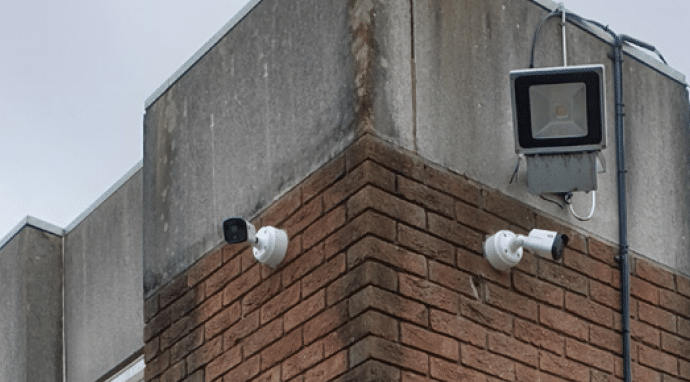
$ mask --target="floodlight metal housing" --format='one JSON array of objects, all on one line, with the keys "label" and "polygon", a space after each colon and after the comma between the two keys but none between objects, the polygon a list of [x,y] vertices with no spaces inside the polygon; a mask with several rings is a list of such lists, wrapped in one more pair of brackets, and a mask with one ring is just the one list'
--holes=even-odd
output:
[{"label": "floodlight metal housing", "polygon": [[604,66],[599,64],[576,66],[515,70],[510,72],[512,103],[516,152],[526,154],[547,154],[592,151],[602,150],[606,146],[605,103],[605,87]]}]

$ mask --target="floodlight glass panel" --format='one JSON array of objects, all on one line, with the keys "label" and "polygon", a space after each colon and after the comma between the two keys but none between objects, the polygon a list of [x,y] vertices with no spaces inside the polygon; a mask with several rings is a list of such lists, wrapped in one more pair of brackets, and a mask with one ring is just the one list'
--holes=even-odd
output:
[{"label": "floodlight glass panel", "polygon": [[585,65],[579,66],[518,70],[510,72],[516,152],[528,154],[594,151],[605,148],[605,85],[603,65]]},{"label": "floodlight glass panel", "polygon": [[532,137],[536,139],[569,138],[587,136],[586,106],[586,88],[583,82],[574,83],[541,85],[537,85],[529,87]]}]

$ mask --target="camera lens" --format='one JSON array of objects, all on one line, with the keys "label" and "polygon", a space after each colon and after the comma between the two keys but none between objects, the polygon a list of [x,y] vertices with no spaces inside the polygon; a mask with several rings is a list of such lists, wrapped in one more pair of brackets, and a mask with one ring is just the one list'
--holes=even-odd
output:
[{"label": "camera lens", "polygon": [[238,243],[243,242],[247,240],[247,223],[241,218],[231,218],[223,221],[223,232],[225,240],[229,243]]}]

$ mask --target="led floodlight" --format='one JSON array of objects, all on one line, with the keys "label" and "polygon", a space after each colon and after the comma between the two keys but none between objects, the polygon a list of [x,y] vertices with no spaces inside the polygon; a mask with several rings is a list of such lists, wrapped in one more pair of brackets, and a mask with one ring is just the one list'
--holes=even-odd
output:
[{"label": "led floodlight", "polygon": [[605,146],[605,85],[603,64],[578,66],[516,70],[510,72],[516,153],[535,154],[592,151],[602,150]]}]

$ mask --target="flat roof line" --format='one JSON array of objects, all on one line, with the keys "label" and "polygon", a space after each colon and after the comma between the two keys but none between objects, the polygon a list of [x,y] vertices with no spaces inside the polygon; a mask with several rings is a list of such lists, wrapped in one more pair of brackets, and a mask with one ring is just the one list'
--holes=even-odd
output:
[{"label": "flat roof line", "polygon": [[[190,58],[170,77],[153,92],[145,101],[145,109],[149,107],[175,83],[200,59],[243,19],[261,0],[250,0],[246,5]],[[665,64],[639,48],[631,45],[625,45],[623,48],[624,52],[661,73],[678,82],[687,86],[685,75]],[[607,33],[597,26],[586,23],[576,24],[609,44],[614,44],[613,38]],[[550,11],[557,9],[559,4],[551,0],[530,0]]]},{"label": "flat roof line", "polygon": [[32,216],[27,216],[23,219],[7,234],[0,241],[0,250],[6,246],[24,227],[29,226],[49,233],[59,237],[62,237],[66,231],[63,229],[57,226],[39,219]]},{"label": "flat roof line", "polygon": [[143,168],[143,160],[141,160],[120,178],[110,187],[95,201],[76,218],[64,229],[52,224],[31,216],[27,216],[23,219],[0,240],[0,250],[10,241],[27,225],[35,228],[58,236],[62,236],[68,233],[78,225],[88,216],[92,213],[106,200],[116,192],[119,188],[139,171]]},{"label": "flat roof line", "polygon": [[[245,17],[254,7],[262,1],[260,0],[251,0],[210,39],[170,77],[147,98],[144,107],[146,109],[154,103],[198,61]],[[641,62],[674,80],[687,86],[685,79],[685,75],[660,61],[640,48],[630,45],[623,45],[623,51]],[[610,44],[614,44],[613,37],[597,26],[586,23],[577,23],[576,25],[598,37],[602,40]],[[530,0],[545,9],[551,11],[558,8],[559,4],[551,0]]]},{"label": "flat roof line", "polygon": [[239,12],[235,14],[229,22],[228,22],[212,37],[190,58],[148,97],[145,102],[145,110],[150,106],[176,82],[199,60],[228,33],[262,0],[250,0]]},{"label": "flat roof line", "polygon": [[143,159],[142,159],[120,178],[110,187],[95,201],[69,224],[64,230],[65,234],[71,231],[78,225],[88,216],[92,213],[106,200],[111,196],[126,182],[131,178],[140,170],[143,168]]}]

